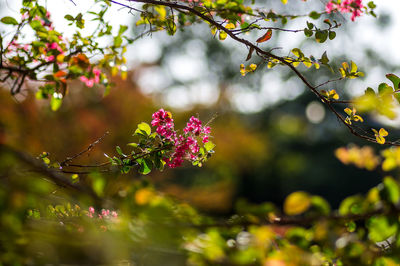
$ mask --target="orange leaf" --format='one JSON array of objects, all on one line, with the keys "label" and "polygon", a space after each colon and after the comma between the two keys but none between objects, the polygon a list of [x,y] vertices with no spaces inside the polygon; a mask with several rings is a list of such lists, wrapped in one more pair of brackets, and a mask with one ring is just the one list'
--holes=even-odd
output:
[{"label": "orange leaf", "polygon": [[261,43],[269,40],[272,36],[272,31],[270,28],[264,35],[256,40],[257,43]]},{"label": "orange leaf", "polygon": [[67,73],[61,70],[57,72],[54,74],[54,77],[59,78],[67,75]]}]

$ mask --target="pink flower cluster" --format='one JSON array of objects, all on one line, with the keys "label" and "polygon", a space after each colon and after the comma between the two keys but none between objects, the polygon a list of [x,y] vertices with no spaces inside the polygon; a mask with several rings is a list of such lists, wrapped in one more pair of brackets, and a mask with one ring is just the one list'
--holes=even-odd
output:
[{"label": "pink flower cluster", "polygon": [[56,55],[60,54],[64,54],[64,51],[61,47],[57,42],[52,42],[54,43],[46,43],[46,51],[44,51],[44,54],[50,53],[50,55],[48,56],[46,56],[45,60],[48,62],[53,61],[56,59]]},{"label": "pink flower cluster", "polygon": [[[34,60],[35,63],[39,60],[43,60],[49,62],[55,61],[58,55],[63,55],[66,51],[61,47],[64,46],[65,42],[61,36],[58,36],[59,42],[49,42],[45,44],[45,47],[40,47],[41,57]],[[19,44],[14,38],[10,43],[7,49],[7,52],[16,52],[20,56],[24,54],[27,55],[32,56],[32,48],[33,48],[32,44]],[[49,31],[55,30],[50,20],[50,14],[48,11],[45,16],[42,18],[38,16],[34,16],[33,20],[39,21],[44,28]],[[29,20],[29,13],[27,12],[21,16],[22,20]],[[61,61],[56,63],[61,64]]]},{"label": "pink flower cluster", "polygon": [[201,138],[203,143],[207,143],[209,140],[209,136],[211,132],[211,128],[208,126],[202,126],[202,122],[197,118],[192,116],[186,126],[183,130],[184,134],[179,136],[174,129],[174,124],[171,113],[164,110],[165,109],[161,109],[152,115],[153,121],[152,119],[151,125],[156,128],[157,133],[166,140],[171,142],[174,146],[174,150],[169,158],[165,158],[164,160],[170,168],[173,168],[181,166],[184,160],[194,161],[198,158],[197,154],[200,149],[198,142],[198,138]]},{"label": "pink flower cluster", "polygon": [[152,115],[153,121],[152,119],[151,125],[156,128],[156,132],[161,136],[163,136],[166,140],[170,141],[174,141],[176,138],[176,133],[174,130],[174,124],[171,113],[166,111],[162,109],[159,110]]},{"label": "pink flower cluster", "polygon": [[362,3],[362,0],[348,0],[338,1],[330,0],[326,5],[326,12],[329,13],[334,12],[338,10],[343,13],[352,13],[351,20],[354,21],[356,17],[358,17],[362,15],[362,8],[364,7]]},{"label": "pink flower cluster", "polygon": [[[100,214],[97,215],[97,217],[100,219],[107,219],[116,218],[118,217],[118,213],[115,211],[111,211],[107,209],[102,209]],[[88,217],[93,218],[96,216],[95,214],[95,210],[94,207],[90,206],[88,212]]]},{"label": "pink flower cluster", "polygon": [[100,76],[101,72],[99,69],[95,68],[94,67],[90,73],[90,70],[88,71],[89,77],[88,77],[84,75],[80,77],[80,80],[88,87],[93,87],[93,85],[99,83],[100,81]]}]

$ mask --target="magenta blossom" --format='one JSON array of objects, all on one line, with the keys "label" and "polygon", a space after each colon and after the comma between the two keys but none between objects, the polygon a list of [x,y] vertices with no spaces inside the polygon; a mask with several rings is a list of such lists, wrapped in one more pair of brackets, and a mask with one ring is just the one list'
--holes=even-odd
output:
[{"label": "magenta blossom", "polygon": [[152,115],[153,121],[152,119],[151,125],[156,128],[156,132],[164,139],[172,143],[173,145],[173,149],[169,157],[164,159],[168,167],[173,168],[181,166],[185,160],[191,161],[195,161],[199,158],[200,146],[198,142],[200,138],[203,144],[209,142],[209,136],[211,132],[211,128],[208,126],[202,126],[202,122],[197,118],[192,116],[186,126],[183,130],[184,134],[178,135],[174,128],[174,121],[170,112],[165,111],[164,109],[160,109]]},{"label": "magenta blossom", "polygon": [[353,22],[357,16],[358,17],[362,15],[362,8],[364,7],[362,3],[362,0],[344,0],[340,2],[332,0],[331,0],[326,4],[325,9],[327,13],[329,13],[334,12],[338,10],[342,13],[352,13],[351,18]]}]

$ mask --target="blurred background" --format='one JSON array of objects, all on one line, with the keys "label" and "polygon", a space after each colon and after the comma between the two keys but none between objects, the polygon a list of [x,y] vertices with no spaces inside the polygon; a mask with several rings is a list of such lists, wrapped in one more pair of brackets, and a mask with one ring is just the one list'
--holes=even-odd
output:
[{"label": "blurred background", "polygon": [[[151,120],[151,114],[160,108],[171,110],[178,127],[183,127],[190,116],[197,114],[204,122],[216,116],[211,125],[216,154],[203,168],[187,166],[177,169],[166,169],[163,173],[153,172],[145,177],[130,172],[128,179],[135,180],[150,179],[161,192],[193,205],[207,213],[226,215],[232,213],[239,198],[254,203],[269,201],[280,204],[288,194],[299,189],[325,197],[334,207],[347,195],[365,192],[381,180],[380,173],[363,171],[352,166],[344,166],[334,157],[334,150],[349,143],[365,144],[349,133],[336,119],[292,73],[283,67],[269,69],[254,56],[250,62],[260,64],[256,72],[242,77],[239,72],[239,66],[247,57],[247,49],[228,39],[222,42],[213,37],[207,25],[195,25],[171,37],[161,32],[137,40],[128,51],[129,76],[127,80],[114,79],[116,84],[108,96],[103,97],[103,87],[87,88],[78,82],[70,85],[69,93],[59,111],[53,113],[48,106],[48,102],[34,99],[34,84],[28,84],[22,94],[12,98],[6,88],[0,90],[0,126],[5,143],[36,156],[46,150],[53,161],[60,161],[84,149],[106,132],[110,132],[91,152],[80,159],[80,163],[101,162],[105,160],[104,153],[115,154],[114,147],[118,145],[125,149],[124,144],[134,141],[132,135],[138,123]],[[305,39],[303,33],[274,33],[270,42],[262,45],[264,49],[278,48],[274,53],[286,56],[293,47],[301,48],[306,55],[312,54],[318,59],[325,50],[334,66],[353,59],[367,76],[355,81],[330,83],[325,89],[334,89],[344,98],[361,94],[368,85],[374,88],[385,80],[384,73],[399,73],[400,55],[397,51],[399,19],[394,12],[399,3],[376,1],[378,18],[365,15],[353,22],[346,16],[329,16],[344,25],[337,30],[337,38],[324,44],[317,44],[313,38]],[[67,35],[72,31],[63,22],[63,14],[97,9],[84,1],[75,0],[76,6],[69,0],[46,2],[57,27]],[[293,2],[285,7],[278,1],[257,1],[257,5],[292,14],[307,14],[311,9],[324,10],[324,1]],[[130,25],[130,37],[138,36],[144,29],[135,26],[138,15],[129,15],[127,10],[114,7],[109,15],[110,21]],[[299,68],[314,85],[339,76],[326,69],[316,71]],[[18,1],[1,0],[0,16],[18,12]],[[307,20],[316,23],[309,17],[288,22],[287,28],[303,29]],[[374,123],[395,126],[399,123],[375,116],[368,119]],[[254,41],[262,32],[243,36]],[[87,20],[88,33],[93,22]],[[108,178],[119,178],[117,172]]]}]

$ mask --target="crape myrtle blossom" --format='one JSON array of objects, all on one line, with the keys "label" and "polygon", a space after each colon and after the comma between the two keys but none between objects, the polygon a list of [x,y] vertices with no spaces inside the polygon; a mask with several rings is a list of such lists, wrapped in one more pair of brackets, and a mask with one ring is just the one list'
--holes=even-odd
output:
[{"label": "crape myrtle blossom", "polygon": [[174,141],[176,138],[176,133],[174,130],[174,124],[171,113],[166,111],[162,109],[159,110],[152,115],[153,121],[152,119],[151,125],[156,128],[156,132],[161,136],[163,136],[166,140],[170,141]]},{"label": "crape myrtle blossom", "polygon": [[164,158],[164,160],[168,166],[168,167],[173,168],[181,166],[184,160],[193,161],[197,160],[200,149],[198,139],[201,139],[203,143],[207,143],[209,140],[209,136],[211,132],[211,128],[208,126],[202,126],[202,122],[196,117],[192,116],[183,131],[184,134],[177,134],[177,132],[174,128],[174,121],[170,112],[165,111],[164,109],[160,109],[152,115],[153,121],[152,119],[151,125],[156,128],[156,132],[165,140],[169,142],[173,145],[173,150],[169,158]]},{"label": "crape myrtle blossom", "polygon": [[[118,213],[115,211],[111,211],[108,209],[102,209],[100,213],[97,216],[98,219],[105,219],[118,218]],[[88,210],[87,216],[90,218],[92,218],[96,217],[95,212],[95,211],[94,207],[90,206]]]},{"label": "crape myrtle blossom", "polygon": [[[32,61],[36,63],[36,62],[40,61],[49,62],[53,62],[57,60],[57,64],[61,64],[62,60],[66,50],[66,42],[61,35],[58,35],[58,41],[40,40],[45,42],[44,46],[39,47],[40,56]],[[34,45],[30,43],[26,44],[18,43],[17,36],[11,40],[5,51],[6,54],[10,53],[14,53],[18,56],[25,56],[34,57],[34,54],[32,52]],[[48,11],[45,16],[41,17],[37,15],[31,19],[34,21],[39,21],[42,26],[48,31],[53,31],[54,28],[50,19],[50,14]],[[21,19],[29,21],[30,14],[27,12],[21,15]]]},{"label": "crape myrtle blossom", "polygon": [[88,77],[84,75],[81,76],[80,79],[87,87],[93,87],[93,85],[98,83],[100,82],[100,78],[101,72],[100,70],[94,67],[91,72],[90,69],[87,71],[87,75],[89,75],[89,77]]},{"label": "crape myrtle blossom", "polygon": [[325,9],[326,9],[327,14],[328,13],[334,12],[338,10],[342,13],[352,13],[351,18],[353,22],[357,16],[358,17],[362,15],[362,8],[364,7],[362,3],[362,0],[346,0],[338,1],[330,0],[326,5]]}]

